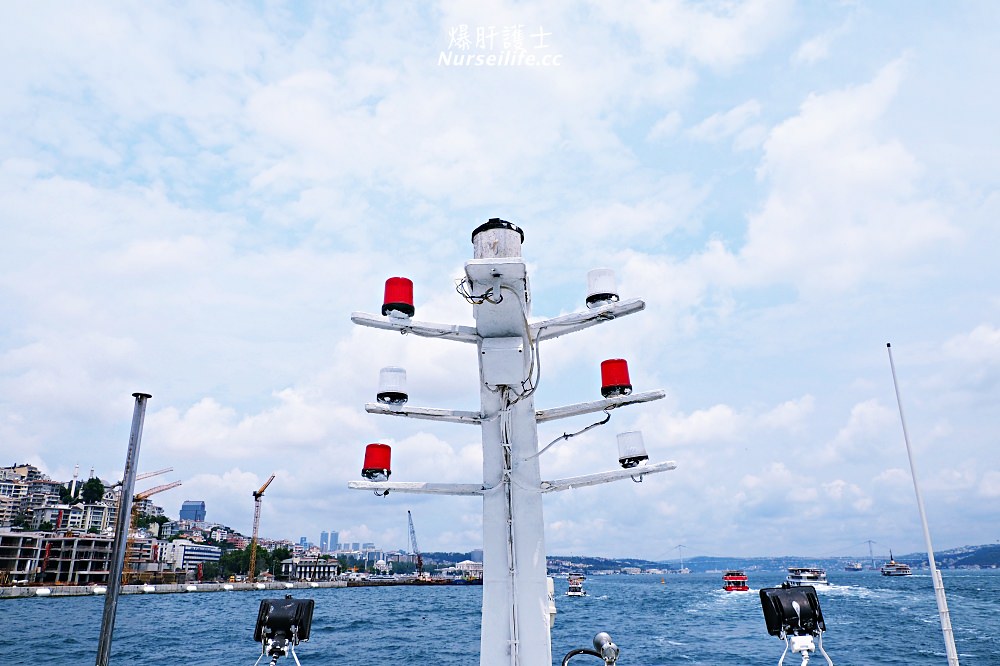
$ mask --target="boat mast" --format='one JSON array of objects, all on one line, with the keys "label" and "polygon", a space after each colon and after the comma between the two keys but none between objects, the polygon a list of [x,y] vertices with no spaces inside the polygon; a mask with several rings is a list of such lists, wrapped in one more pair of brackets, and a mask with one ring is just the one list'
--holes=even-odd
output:
[{"label": "boat mast", "polygon": [[949,666],[958,666],[959,662],[942,578],[936,566],[932,543],[916,472],[902,405],[890,343],[886,344],[893,381],[910,468],[920,517],[922,525],[935,594],[946,651]]},{"label": "boat mast", "polygon": [[481,484],[459,484],[387,481],[389,469],[380,480],[350,482],[348,487],[386,495],[389,491],[446,495],[480,495],[483,499],[483,597],[480,666],[551,666],[550,601],[547,577],[542,494],[630,478],[640,481],[644,475],[676,469],[674,461],[646,465],[644,448],[639,458],[618,457],[623,469],[542,482],[538,460],[548,447],[538,450],[537,423],[603,411],[610,420],[610,411],[622,406],[664,398],[664,391],[610,394],[603,400],[535,411],[533,395],[540,377],[539,343],[643,310],[645,305],[639,298],[618,302],[617,294],[605,304],[589,305],[590,310],[530,323],[530,298],[525,264],[521,256],[522,229],[495,217],[472,232],[474,258],[467,263],[457,291],[473,306],[476,327],[413,321],[412,303],[393,313],[394,302],[383,305],[383,317],[354,312],[351,319],[357,324],[438,339],[477,344],[481,406],[478,412],[412,407],[399,404],[367,404],[367,412],[481,426],[483,450],[483,480]]}]

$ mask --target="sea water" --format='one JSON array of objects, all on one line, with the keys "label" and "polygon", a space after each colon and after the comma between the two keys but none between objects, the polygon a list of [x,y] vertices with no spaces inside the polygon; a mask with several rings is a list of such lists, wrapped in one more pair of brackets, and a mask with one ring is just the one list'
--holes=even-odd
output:
[{"label": "sea water", "polygon": [[[585,583],[586,597],[566,597],[566,579],[556,579],[557,618],[552,632],[553,664],[558,665],[570,649],[589,647],[595,633],[606,630],[621,649],[621,666],[777,664],[785,643],[766,632],[757,590],[781,584],[782,572],[749,572],[751,592],[729,594],[721,589],[721,574],[589,576]],[[292,590],[294,597],[316,600],[311,639],[297,648],[302,665],[399,665],[470,666],[478,665],[482,588],[478,586],[392,586]],[[874,572],[829,572],[832,587],[817,589],[828,630],[822,643],[836,665],[946,665],[944,645],[929,573],[889,579]],[[111,656],[111,664],[240,664],[253,665],[261,651],[252,637],[260,600],[284,596],[281,591],[130,595],[120,597]],[[0,650],[5,664],[84,665],[96,660],[104,597],[0,599]],[[963,665],[1000,665],[1000,571],[944,571],[943,575],[960,660]],[[572,666],[601,663],[594,657],[580,654],[569,662]],[[789,654],[784,663],[797,666],[801,660]],[[809,664],[826,664],[817,652]],[[289,655],[278,664],[295,664]]]}]

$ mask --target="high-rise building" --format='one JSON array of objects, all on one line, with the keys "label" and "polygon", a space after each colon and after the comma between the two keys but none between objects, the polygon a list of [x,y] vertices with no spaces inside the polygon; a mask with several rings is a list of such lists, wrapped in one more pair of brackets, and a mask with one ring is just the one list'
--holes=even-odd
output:
[{"label": "high-rise building", "polygon": [[340,550],[339,537],[339,532],[331,530],[330,535],[330,551],[336,551]]},{"label": "high-rise building", "polygon": [[204,501],[195,501],[189,500],[183,502],[182,506],[179,513],[179,519],[197,522],[204,522],[206,518],[206,506]]},{"label": "high-rise building", "polygon": [[321,553],[326,553],[329,549],[329,533],[325,531],[322,531],[320,537],[320,549]]},{"label": "high-rise building", "polygon": [[304,549],[308,548],[308,539],[306,536],[302,536],[299,541],[299,545]]}]

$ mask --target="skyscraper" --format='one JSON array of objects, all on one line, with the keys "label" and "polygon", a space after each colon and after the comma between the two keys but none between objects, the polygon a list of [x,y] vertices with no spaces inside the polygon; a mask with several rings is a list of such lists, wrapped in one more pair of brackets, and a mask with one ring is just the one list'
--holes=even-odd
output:
[{"label": "skyscraper", "polygon": [[339,531],[330,531],[330,540],[329,542],[331,551],[339,551]]},{"label": "skyscraper", "polygon": [[329,551],[329,533],[322,530],[320,538],[320,549],[321,553],[325,553]]},{"label": "skyscraper", "polygon": [[179,515],[179,520],[186,520],[198,522],[204,522],[206,517],[206,507],[204,501],[184,501],[180,510]]}]

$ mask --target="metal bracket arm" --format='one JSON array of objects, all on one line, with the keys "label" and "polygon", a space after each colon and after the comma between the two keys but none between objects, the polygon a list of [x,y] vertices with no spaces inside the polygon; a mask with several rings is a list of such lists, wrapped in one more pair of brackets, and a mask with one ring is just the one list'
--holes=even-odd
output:
[{"label": "metal bracket arm", "polygon": [[646,303],[640,299],[630,299],[622,302],[607,305],[584,312],[577,312],[537,322],[531,324],[531,339],[543,340],[557,337],[590,327],[594,325],[643,310]]},{"label": "metal bracket arm", "polygon": [[442,324],[427,322],[420,322],[405,318],[396,318],[360,312],[354,312],[351,316],[352,322],[359,325],[386,330],[394,330],[404,333],[408,333],[423,337],[444,339],[470,343],[479,343],[480,337],[476,328],[452,324]]},{"label": "metal bracket arm", "polygon": [[398,416],[445,422],[478,425],[484,420],[481,414],[477,412],[452,410],[433,408],[427,408],[400,406],[396,407],[380,403],[366,403],[365,408],[368,413]]},{"label": "metal bracket arm", "polygon": [[489,489],[481,484],[457,484],[414,482],[384,482],[352,481],[348,483],[348,488],[354,490],[367,490],[384,492],[389,491],[404,493],[467,496],[483,495]]},{"label": "metal bracket arm", "polygon": [[535,422],[540,423],[585,414],[598,412],[628,405],[642,403],[660,399],[666,396],[665,391],[658,390],[639,393],[586,403],[579,403],[572,405],[542,410],[535,410]]},{"label": "metal bracket arm", "polygon": [[605,483],[633,477],[641,477],[647,474],[652,474],[676,469],[676,464],[673,460],[649,465],[645,465],[627,469],[616,470],[552,481],[542,481],[540,485],[541,492],[545,493]]}]

